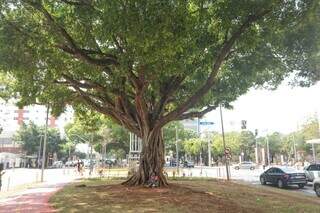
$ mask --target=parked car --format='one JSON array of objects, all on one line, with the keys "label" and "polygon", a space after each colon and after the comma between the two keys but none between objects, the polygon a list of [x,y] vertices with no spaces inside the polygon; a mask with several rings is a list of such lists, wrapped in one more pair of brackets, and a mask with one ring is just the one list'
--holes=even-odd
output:
[{"label": "parked car", "polygon": [[315,180],[313,179],[320,178],[320,164],[310,164],[310,165],[305,167],[304,169],[307,179],[307,181],[312,182]]},{"label": "parked car", "polygon": [[106,158],[105,163],[106,165],[110,166],[114,166],[115,164],[115,162],[113,160],[107,159]]},{"label": "parked car", "polygon": [[320,178],[316,178],[313,183],[313,187],[315,192],[318,197],[320,197]]},{"label": "parked car", "polygon": [[77,161],[67,161],[65,164],[66,167],[75,167],[77,165]]},{"label": "parked car", "polygon": [[299,188],[303,188],[307,183],[307,181],[306,176],[304,172],[297,171],[297,170],[291,167],[271,167],[260,175],[260,181],[262,185],[269,183],[277,185],[279,188],[283,188],[289,185],[298,185]]},{"label": "parked car", "polygon": [[185,161],[183,165],[184,167],[189,168],[194,168],[194,163],[190,161]]},{"label": "parked car", "polygon": [[86,168],[90,168],[90,165],[95,166],[96,164],[96,160],[94,159],[84,159],[83,162],[83,166]]},{"label": "parked car", "polygon": [[253,162],[248,161],[244,161],[234,166],[234,169],[238,170],[241,169],[247,169],[254,170],[256,166]]},{"label": "parked car", "polygon": [[63,162],[61,161],[55,161],[50,168],[62,168],[63,166]]}]

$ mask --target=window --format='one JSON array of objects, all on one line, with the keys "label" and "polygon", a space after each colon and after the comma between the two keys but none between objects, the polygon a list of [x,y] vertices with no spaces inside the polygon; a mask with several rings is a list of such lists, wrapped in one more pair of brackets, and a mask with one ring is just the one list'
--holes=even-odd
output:
[{"label": "window", "polygon": [[310,165],[308,169],[308,171],[320,171],[320,165]]},{"label": "window", "polygon": [[295,169],[291,167],[282,167],[282,171],[284,171],[286,173],[297,173],[299,172]]},{"label": "window", "polygon": [[276,168],[275,171],[275,173],[285,173],[280,169]]},{"label": "window", "polygon": [[271,168],[265,173],[270,174],[275,173],[275,169],[273,168]]}]

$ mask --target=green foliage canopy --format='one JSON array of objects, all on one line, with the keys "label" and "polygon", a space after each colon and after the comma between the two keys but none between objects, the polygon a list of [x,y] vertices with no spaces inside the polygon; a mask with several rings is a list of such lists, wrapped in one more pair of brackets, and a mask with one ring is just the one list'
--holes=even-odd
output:
[{"label": "green foliage canopy", "polygon": [[[28,155],[37,155],[37,154],[41,149],[42,151],[44,132],[44,128],[38,126],[31,122],[29,125],[23,124],[14,137],[14,140],[21,144],[23,149],[26,153]],[[65,140],[60,137],[60,133],[58,129],[49,128],[48,130],[47,143],[47,150],[46,148],[47,153],[57,153],[58,158],[64,157],[66,156],[66,152],[63,148],[66,142]],[[40,139],[42,144],[40,148],[40,146]],[[42,152],[39,153],[42,155]]]},{"label": "green foliage canopy", "polygon": [[0,69],[11,74],[16,80],[12,90],[19,94],[21,106],[36,103],[51,103],[56,114],[62,112],[67,103],[80,108],[85,106],[109,116],[115,121],[140,136],[146,136],[154,129],[159,129],[171,121],[201,116],[221,103],[227,106],[240,95],[245,93],[250,87],[270,85],[275,88],[289,73],[295,72],[301,85],[308,85],[319,80],[319,41],[320,35],[319,0],[261,0],[257,1],[245,0],[216,1],[202,0],[175,1],[149,0],[122,1],[114,0],[103,1],[99,0],[63,0],[59,1],[45,0],[0,0]]},{"label": "green foliage canopy", "polygon": [[98,113],[90,110],[85,110],[81,109],[83,110],[78,110],[75,116],[74,122],[69,124],[65,127],[65,131],[68,139],[74,146],[78,143],[88,142],[93,144],[96,151],[100,152],[103,146],[106,145],[107,152],[113,150],[113,152],[120,156],[123,156],[123,152],[127,153],[129,149],[129,134],[127,130],[115,123],[113,121]]}]

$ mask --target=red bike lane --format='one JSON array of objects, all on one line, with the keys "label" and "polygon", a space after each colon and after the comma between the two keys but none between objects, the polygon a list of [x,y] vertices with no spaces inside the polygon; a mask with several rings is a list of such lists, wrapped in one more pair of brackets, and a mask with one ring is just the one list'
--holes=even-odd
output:
[{"label": "red bike lane", "polygon": [[53,207],[49,204],[49,200],[52,195],[57,191],[62,188],[65,184],[52,184],[48,185],[44,184],[44,185],[34,188],[29,189],[22,192],[17,195],[6,198],[0,200],[0,213],[37,213],[56,212]]}]

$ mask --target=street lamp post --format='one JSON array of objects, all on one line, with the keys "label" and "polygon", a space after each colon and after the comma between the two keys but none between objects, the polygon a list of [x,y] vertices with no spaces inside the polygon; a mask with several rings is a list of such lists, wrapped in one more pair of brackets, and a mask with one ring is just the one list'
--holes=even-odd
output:
[{"label": "street lamp post", "polygon": [[43,148],[42,165],[41,174],[41,182],[45,181],[44,180],[44,170],[45,166],[46,154],[46,149],[47,139],[48,123],[49,109],[49,105],[47,105],[46,118],[45,131],[44,135]]},{"label": "street lamp post", "polygon": [[[224,150],[226,150],[225,138],[224,131],[223,118],[221,104],[220,106],[220,110],[221,126],[222,130],[223,144]],[[229,165],[229,163],[226,155],[225,153],[226,167],[227,180],[230,180],[229,167],[228,163]]]}]

